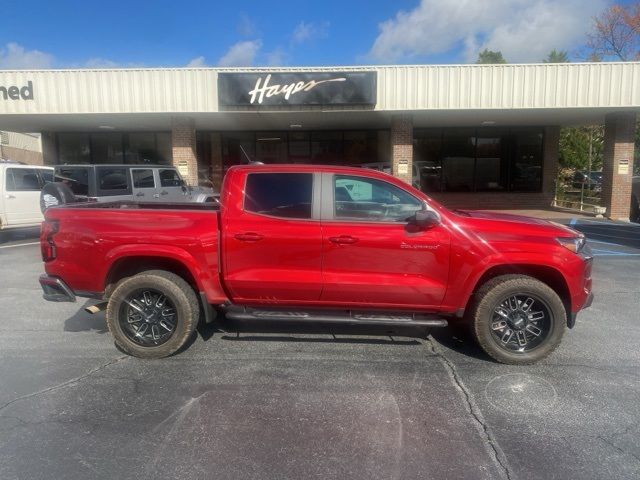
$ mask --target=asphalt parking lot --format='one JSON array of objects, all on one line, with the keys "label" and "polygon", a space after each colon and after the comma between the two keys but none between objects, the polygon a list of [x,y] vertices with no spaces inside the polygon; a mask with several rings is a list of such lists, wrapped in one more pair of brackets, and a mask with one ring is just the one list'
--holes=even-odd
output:
[{"label": "asphalt parking lot", "polygon": [[324,326],[302,331],[300,327],[277,325],[261,329],[249,324],[223,324],[229,333],[205,327],[187,351],[165,360],[144,361],[123,355],[114,347],[101,314],[92,316],[81,311],[84,304],[52,304],[42,300],[37,278],[42,269],[35,231],[6,234],[0,239],[0,479],[168,478],[215,479],[353,478],[370,479],[456,478],[560,479],[640,478],[640,226],[566,219],[588,235],[595,254],[593,306],[579,316],[576,328],[567,332],[559,350],[539,365],[524,367],[504,366],[491,361],[470,342],[443,331],[424,339],[421,331],[338,330]]}]

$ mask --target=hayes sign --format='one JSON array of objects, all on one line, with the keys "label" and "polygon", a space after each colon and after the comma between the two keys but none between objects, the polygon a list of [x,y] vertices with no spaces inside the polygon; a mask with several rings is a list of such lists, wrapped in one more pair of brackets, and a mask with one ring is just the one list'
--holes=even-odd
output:
[{"label": "hayes sign", "polygon": [[376,105],[376,72],[290,72],[268,73],[225,73],[218,73],[218,97],[220,106],[257,106],[312,105]]},{"label": "hayes sign", "polygon": [[33,100],[33,86],[32,81],[28,81],[27,85],[20,87],[14,85],[12,86],[0,86],[0,97],[5,100]]}]

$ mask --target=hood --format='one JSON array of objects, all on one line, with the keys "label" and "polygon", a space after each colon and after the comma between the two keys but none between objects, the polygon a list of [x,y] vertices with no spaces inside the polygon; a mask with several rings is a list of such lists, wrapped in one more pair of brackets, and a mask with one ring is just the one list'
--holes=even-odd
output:
[{"label": "hood", "polygon": [[521,228],[531,227],[539,231],[545,231],[552,234],[565,237],[572,237],[581,236],[583,234],[564,225],[551,221],[527,216],[478,210],[454,210],[453,212],[463,218],[470,218],[481,222],[485,220],[487,224],[495,224],[499,223],[503,224],[505,229],[511,229],[518,230]]}]

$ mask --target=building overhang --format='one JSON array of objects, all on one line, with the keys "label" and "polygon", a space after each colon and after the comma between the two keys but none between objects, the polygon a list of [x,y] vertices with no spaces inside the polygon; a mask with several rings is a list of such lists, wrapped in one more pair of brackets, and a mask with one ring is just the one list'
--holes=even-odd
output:
[{"label": "building overhang", "polygon": [[[0,113],[0,129],[19,131],[169,130],[173,116],[187,116],[195,119],[197,130],[289,129],[294,124],[306,129],[358,128],[388,128],[391,117],[399,113],[413,115],[414,127],[453,126],[577,125],[602,123],[606,114],[623,111],[640,111],[640,62],[607,63],[492,65],[464,65],[219,69],[144,69],[0,71]],[[221,73],[249,76],[263,81],[269,74],[295,80],[297,74],[304,80],[366,74],[375,78],[373,100],[366,105],[345,104],[309,105],[228,105],[219,99],[218,80]],[[318,92],[328,84],[315,86]]]}]

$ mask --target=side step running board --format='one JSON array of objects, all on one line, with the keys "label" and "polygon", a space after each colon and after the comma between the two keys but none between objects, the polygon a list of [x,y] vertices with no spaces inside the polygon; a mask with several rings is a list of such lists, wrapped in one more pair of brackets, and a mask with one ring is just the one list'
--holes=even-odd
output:
[{"label": "side step running board", "polygon": [[223,307],[227,318],[235,320],[267,320],[286,321],[323,322],[359,325],[365,324],[395,326],[405,325],[410,326],[445,327],[449,324],[446,320],[434,315],[411,313],[404,314],[400,313],[359,312],[355,311],[311,311],[295,310],[287,311],[283,310],[259,309],[231,305]]}]

